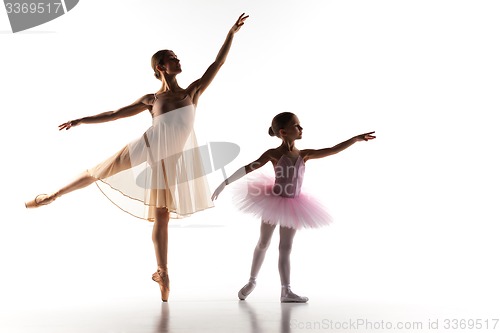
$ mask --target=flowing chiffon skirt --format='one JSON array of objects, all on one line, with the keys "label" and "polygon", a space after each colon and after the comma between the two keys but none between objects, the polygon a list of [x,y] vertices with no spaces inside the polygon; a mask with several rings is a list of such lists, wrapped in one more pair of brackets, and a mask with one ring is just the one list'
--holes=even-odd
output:
[{"label": "flowing chiffon skirt", "polygon": [[195,108],[193,104],[166,113],[153,118],[153,124],[142,136],[131,142],[117,153],[93,168],[88,170],[90,175],[98,179],[97,184],[103,193],[116,205],[123,210],[137,217],[153,221],[155,210],[159,208],[167,208],[172,218],[180,218],[208,208],[213,207],[210,190],[205,176],[210,168],[210,160],[207,149],[199,148],[193,128],[195,115]]}]

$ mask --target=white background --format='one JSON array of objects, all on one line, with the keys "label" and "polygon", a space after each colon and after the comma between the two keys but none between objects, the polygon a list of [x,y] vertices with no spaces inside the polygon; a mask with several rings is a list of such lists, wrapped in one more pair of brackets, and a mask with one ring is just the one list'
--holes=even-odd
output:
[{"label": "white background", "polygon": [[[495,1],[180,1],[108,1],[85,0],[61,18],[22,33],[12,34],[6,13],[0,9],[0,51],[2,176],[0,234],[0,310],[16,312],[27,300],[43,300],[42,309],[58,309],[71,299],[86,304],[131,298],[158,297],[157,288],[148,280],[156,265],[150,235],[152,225],[129,216],[114,207],[92,186],[59,199],[53,205],[26,211],[23,203],[39,193],[52,192],[140,135],[151,123],[147,113],[112,123],[85,125],[60,133],[56,128],[61,122],[122,107],[145,94],[158,91],[159,85],[150,67],[150,56],[159,49],[173,49],[184,67],[177,80],[183,87],[199,77],[214,59],[231,25],[242,11],[251,16],[236,35],[228,59],[211,86],[200,99],[196,124],[201,142],[228,141],[239,144],[242,154],[225,168],[228,174],[280,143],[266,134],[273,115],[287,110],[298,114],[305,132],[299,148],[326,148],[360,133],[376,130],[377,140],[357,144],[338,155],[307,163],[306,186],[331,207],[336,222],[329,228],[298,232],[293,252],[292,288],[316,300],[342,299],[356,303],[383,302],[429,306],[438,304],[485,310],[481,315],[498,312],[500,232],[497,118],[500,82],[500,4]],[[259,221],[234,211],[229,191],[223,193],[213,209],[171,224],[170,250],[171,300],[232,298],[248,277],[253,248],[258,238]],[[277,234],[263,268],[255,296],[276,301],[280,291],[277,268]],[[209,176],[213,188],[223,179],[220,170]]]}]

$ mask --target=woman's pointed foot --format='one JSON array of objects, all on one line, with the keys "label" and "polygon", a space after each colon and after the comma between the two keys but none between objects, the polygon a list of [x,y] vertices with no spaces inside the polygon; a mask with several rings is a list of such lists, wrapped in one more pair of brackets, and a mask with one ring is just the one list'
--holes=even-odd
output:
[{"label": "woman's pointed foot", "polygon": [[39,194],[33,200],[26,202],[25,203],[25,207],[28,208],[35,208],[52,203],[57,197],[57,194],[48,195],[46,194]]},{"label": "woman's pointed foot", "polygon": [[255,289],[256,285],[256,281],[251,279],[250,279],[248,283],[243,287],[242,287],[238,293],[238,298],[241,300],[245,300],[250,293]]},{"label": "woman's pointed foot", "polygon": [[169,295],[170,289],[169,277],[167,273],[164,271],[158,270],[157,272],[153,273],[152,277],[153,281],[157,282],[159,284],[161,293],[161,298],[163,302],[168,302]]}]

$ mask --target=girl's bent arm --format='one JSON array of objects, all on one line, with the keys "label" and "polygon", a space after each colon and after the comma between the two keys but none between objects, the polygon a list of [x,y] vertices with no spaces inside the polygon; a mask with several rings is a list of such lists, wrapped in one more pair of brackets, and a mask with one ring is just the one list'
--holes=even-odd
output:
[{"label": "girl's bent arm", "polygon": [[302,153],[304,161],[310,159],[314,159],[326,157],[331,155],[336,154],[342,151],[359,141],[368,141],[377,138],[372,134],[376,133],[374,132],[375,131],[359,135],[352,138],[336,145],[332,147],[317,150],[309,149],[302,150]]},{"label": "girl's bent arm", "polygon": [[68,129],[75,126],[82,124],[93,124],[106,122],[116,120],[122,118],[129,117],[137,114],[145,110],[150,106],[146,102],[151,99],[149,95],[145,95],[133,103],[127,106],[121,108],[115,111],[111,111],[105,112],[92,116],[85,117],[78,119],[69,121],[60,125],[59,126],[59,130]]},{"label": "girl's bent arm", "polygon": [[215,191],[212,196],[212,200],[215,200],[226,186],[241,178],[247,174],[251,172],[256,170],[264,165],[271,160],[270,152],[268,149],[263,155],[253,162],[240,168],[229,177],[221,183]]}]

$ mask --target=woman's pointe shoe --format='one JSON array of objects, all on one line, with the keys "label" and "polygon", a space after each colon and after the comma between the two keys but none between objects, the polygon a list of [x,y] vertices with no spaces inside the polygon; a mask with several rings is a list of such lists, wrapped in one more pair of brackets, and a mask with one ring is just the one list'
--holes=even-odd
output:
[{"label": "woman's pointe shoe", "polygon": [[285,288],[283,286],[281,296],[281,303],[305,303],[309,301],[308,297],[296,295],[297,294],[293,293],[289,287]]},{"label": "woman's pointe shoe", "polygon": [[170,289],[169,278],[168,274],[163,271],[158,271],[153,274],[152,277],[153,281],[157,282],[159,284],[161,293],[161,298],[163,302],[168,302],[169,295]]},{"label": "woman's pointe shoe", "polygon": [[250,293],[254,290],[256,286],[256,282],[251,280],[242,288],[241,288],[239,292],[238,293],[238,298],[241,300],[245,300]]},{"label": "woman's pointe shoe", "polygon": [[28,208],[35,208],[39,207],[43,205],[47,205],[51,203],[56,199],[57,195],[54,194],[50,195],[45,194],[41,194],[34,197],[36,198],[30,201],[26,202],[25,203],[25,207]]}]

